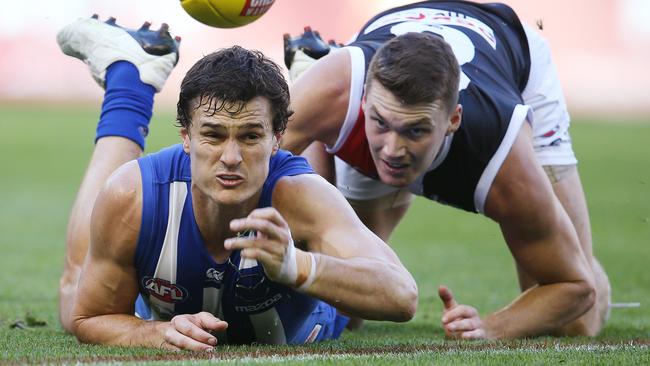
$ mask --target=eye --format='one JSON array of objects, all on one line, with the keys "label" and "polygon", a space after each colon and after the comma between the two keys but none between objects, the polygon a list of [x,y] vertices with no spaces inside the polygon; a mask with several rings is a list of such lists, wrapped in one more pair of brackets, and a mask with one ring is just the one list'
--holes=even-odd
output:
[{"label": "eye", "polygon": [[248,133],[244,135],[244,139],[247,141],[252,142],[258,141],[261,137],[259,134],[255,133]]},{"label": "eye", "polygon": [[378,118],[374,117],[376,118],[372,118],[375,122],[377,128],[381,130],[386,130],[388,127],[386,123],[382,120]]},{"label": "eye", "polygon": [[424,133],[425,132],[424,129],[420,128],[413,128],[409,130],[409,134],[413,137],[421,137]]},{"label": "eye", "polygon": [[407,133],[409,137],[413,139],[417,139],[422,137],[426,135],[430,130],[426,128],[416,127],[412,128],[410,128]]},{"label": "eye", "polygon": [[204,133],[203,136],[210,140],[221,140],[225,137],[222,134],[214,132],[207,132],[209,133]]}]

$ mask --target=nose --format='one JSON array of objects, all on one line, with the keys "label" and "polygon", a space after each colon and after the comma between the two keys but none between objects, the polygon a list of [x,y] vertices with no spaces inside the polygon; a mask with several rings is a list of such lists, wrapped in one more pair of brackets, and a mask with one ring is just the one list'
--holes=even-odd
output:
[{"label": "nose", "polygon": [[233,139],[226,142],[223,149],[220,160],[226,167],[235,167],[240,164],[242,160],[241,149],[237,142]]},{"label": "nose", "polygon": [[400,158],[406,155],[406,147],[403,140],[398,133],[394,132],[389,132],[385,138],[383,146],[382,151],[385,157],[389,159],[395,159]]}]

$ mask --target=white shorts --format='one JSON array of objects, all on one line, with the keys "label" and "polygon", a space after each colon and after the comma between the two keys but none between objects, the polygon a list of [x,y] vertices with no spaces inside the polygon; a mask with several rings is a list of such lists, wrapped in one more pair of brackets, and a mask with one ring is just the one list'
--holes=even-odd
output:
[{"label": "white shorts", "polygon": [[[551,58],[550,50],[546,41],[529,26],[523,25],[529,44],[531,64],[528,82],[522,94],[523,102],[532,108],[532,119],[531,124],[533,132],[533,145],[536,157],[541,166],[573,165],[578,163],[572,148],[570,135],[568,131],[570,120],[557,72]],[[339,158],[335,157],[337,187],[346,198],[359,201],[375,199],[393,194],[397,199],[395,203],[399,204],[408,203],[403,192],[397,192],[409,189],[389,186],[365,176]]]}]

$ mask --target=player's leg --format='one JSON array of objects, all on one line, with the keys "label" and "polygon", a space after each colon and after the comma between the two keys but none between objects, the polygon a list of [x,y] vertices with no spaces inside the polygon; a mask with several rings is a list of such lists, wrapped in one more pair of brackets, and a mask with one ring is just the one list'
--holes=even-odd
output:
[{"label": "player's leg", "polygon": [[[551,181],[555,193],[571,220],[579,238],[583,253],[591,265],[596,287],[596,302],[593,308],[580,318],[557,332],[563,335],[593,335],[598,333],[604,323],[609,306],[610,287],[608,279],[602,267],[593,255],[591,229],[586,201],[576,166],[577,162],[572,147],[568,129],[570,120],[558,77],[546,42],[530,28],[526,28],[531,55],[531,71],[528,84],[522,95],[525,102],[533,107],[533,141],[537,158]],[[531,278],[518,268],[521,291],[535,285]]]},{"label": "player's leg", "polygon": [[295,82],[301,74],[305,72],[316,61],[330,52],[331,47],[340,47],[334,43],[329,44],[324,42],[317,31],[312,31],[311,27],[305,27],[303,34],[293,37],[288,34],[284,34],[284,60],[289,72],[289,76],[291,81]]},{"label": "player's leg", "polygon": [[[160,38],[171,42],[172,48],[167,49],[168,56],[153,56],[145,52],[131,35],[115,25],[102,23],[95,19],[86,19],[70,24],[58,34],[59,44],[65,53],[82,60],[88,64],[95,79],[106,89],[97,131],[95,147],[72,208],[67,228],[65,262],[59,289],[59,318],[64,329],[70,330],[70,316],[79,277],[90,239],[90,218],[96,197],[111,173],[122,164],[140,156],[143,150],[145,137],[152,111],[154,93],[161,87],[176,61],[176,45],[166,30],[157,35],[147,29],[142,29],[140,35],[149,35],[153,45]],[[146,84],[141,80],[146,78],[150,84]],[[145,62],[149,63],[147,67],[140,66]],[[155,72],[151,70],[151,65],[155,65]]]}]

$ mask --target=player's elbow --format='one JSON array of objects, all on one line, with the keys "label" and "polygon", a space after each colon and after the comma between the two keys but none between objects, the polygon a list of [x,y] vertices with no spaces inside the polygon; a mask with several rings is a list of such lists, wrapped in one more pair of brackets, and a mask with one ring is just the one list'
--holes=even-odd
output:
[{"label": "player's elbow", "polygon": [[86,329],[86,324],[89,318],[85,317],[77,316],[72,319],[71,326],[71,331],[72,333],[80,343],[94,343],[88,335]]},{"label": "player's elbow", "polygon": [[594,306],[596,299],[596,290],[593,282],[585,280],[586,281],[581,281],[575,284],[577,288],[574,293],[574,294],[577,307],[581,309],[581,315],[588,311]]},{"label": "player's elbow", "polygon": [[394,307],[394,316],[392,320],[398,322],[406,322],[410,320],[414,317],[417,310],[418,298],[418,290],[414,280],[409,282],[399,288],[394,299],[395,302]]}]

